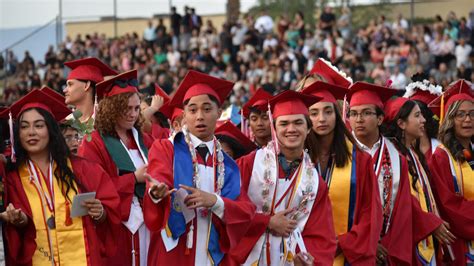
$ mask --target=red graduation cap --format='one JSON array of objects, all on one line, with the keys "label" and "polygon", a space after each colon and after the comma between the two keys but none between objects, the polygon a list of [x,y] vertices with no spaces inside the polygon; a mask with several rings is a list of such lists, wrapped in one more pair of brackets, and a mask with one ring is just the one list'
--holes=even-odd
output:
[{"label": "red graduation cap", "polygon": [[253,96],[253,97],[249,99],[247,103],[243,105],[242,110],[241,110],[244,117],[248,118],[250,114],[251,110],[251,108],[255,108],[260,110],[261,111],[265,111],[267,110],[267,106],[268,100],[272,98],[272,95],[268,92],[263,89],[264,88],[259,88]]},{"label": "red graduation cap", "polygon": [[67,80],[71,79],[86,80],[92,81],[96,83],[100,82],[104,80],[104,76],[111,76],[119,74],[107,65],[98,59],[93,57],[89,57],[91,58],[87,58],[66,62],[63,64],[72,69],[67,78]]},{"label": "red graduation cap", "polygon": [[72,111],[66,106],[64,102],[57,101],[55,98],[45,93],[41,90],[35,89],[29,93],[18,100],[9,107],[8,111],[12,113],[12,117],[15,118],[19,117],[24,111],[33,108],[40,108],[52,114],[56,121],[61,121],[68,116]]},{"label": "red graduation cap", "polygon": [[44,93],[48,95],[58,101],[64,103],[65,101],[65,97],[63,95],[47,86],[43,86],[40,90]]},{"label": "red graduation cap", "polygon": [[336,85],[321,81],[317,81],[312,84],[301,91],[303,94],[316,96],[321,98],[320,102],[328,102],[336,104],[338,100],[343,100],[345,95],[347,94],[349,90],[347,88]]},{"label": "red graduation cap", "polygon": [[124,93],[134,92],[138,92],[137,69],[128,71],[115,76],[107,80],[102,81],[96,85],[97,96],[100,98],[104,97],[108,97]]},{"label": "red graduation cap", "polygon": [[421,90],[417,90],[413,96],[409,97],[410,100],[415,100],[428,104],[438,97],[438,95],[433,94],[428,91]]},{"label": "red graduation cap", "polygon": [[269,101],[272,113],[273,119],[283,115],[289,115],[300,114],[307,115],[309,114],[308,109],[310,106],[321,100],[321,98],[316,96],[311,95],[307,95],[291,90],[287,90],[275,96]]},{"label": "red graduation cap", "polygon": [[399,97],[397,98],[388,100],[385,104],[384,112],[385,114],[384,121],[387,122],[393,121],[393,120],[396,116],[402,107],[409,99],[403,97]]},{"label": "red graduation cap", "polygon": [[217,127],[214,134],[217,135],[215,136],[222,135],[227,136],[233,139],[245,149],[247,153],[250,151],[255,150],[257,147],[255,143],[251,141],[248,137],[243,134],[240,129],[235,126],[232,122],[228,121]]},{"label": "red graduation cap", "polygon": [[474,92],[471,83],[463,79],[460,79],[454,83],[449,86],[441,96],[439,96],[427,105],[435,114],[440,114],[440,120],[446,114],[450,106],[454,103],[461,100],[468,100],[472,101],[474,96]]},{"label": "red graduation cap", "polygon": [[164,101],[164,103],[166,103],[170,101],[170,98],[168,94],[156,83],[154,84],[155,90],[155,95],[158,95],[162,97]]},{"label": "red graduation cap", "polygon": [[183,109],[176,107],[170,105],[169,102],[167,102],[163,104],[163,105],[159,110],[159,112],[163,113],[172,123],[175,119],[183,114]]},{"label": "red graduation cap", "polygon": [[329,62],[321,58],[319,58],[315,63],[311,71],[310,70],[310,74],[315,74],[319,75],[323,78],[324,78],[326,82],[346,88],[347,88],[352,85],[352,81],[350,78],[346,77],[346,74],[340,71],[334,66]]},{"label": "red graduation cap", "polygon": [[189,99],[195,96],[207,94],[207,95],[211,95],[217,99],[221,105],[225,100],[232,90],[234,83],[232,82],[210,76],[193,70],[189,70],[179,86],[176,92],[170,102],[170,105],[182,108],[184,102]]},{"label": "red graduation cap", "polygon": [[398,90],[363,82],[355,82],[350,88],[347,96],[349,101],[349,105],[350,107],[362,105],[367,104],[373,104],[382,109],[385,107],[383,103],[396,94]]}]

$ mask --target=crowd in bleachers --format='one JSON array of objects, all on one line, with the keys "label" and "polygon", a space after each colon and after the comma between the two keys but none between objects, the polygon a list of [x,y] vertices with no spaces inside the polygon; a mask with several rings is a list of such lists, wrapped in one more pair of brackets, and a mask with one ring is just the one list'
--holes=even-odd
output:
[{"label": "crowd in bleachers", "polygon": [[34,60],[27,50],[23,56],[9,52],[7,58],[0,57],[0,77],[8,76],[3,92],[0,96],[0,103],[7,106],[30,90],[46,85],[60,92],[65,85],[69,70],[62,63],[84,57],[98,57],[120,72],[138,68],[140,87],[146,87],[156,82],[168,93],[173,92],[188,69],[195,69],[236,83],[231,101],[240,106],[260,87],[264,87],[269,91],[277,92],[291,88],[313,65],[319,57],[326,58],[356,81],[363,80],[385,85],[389,79],[392,87],[403,90],[413,74],[422,71],[429,75],[432,82],[445,86],[457,79],[474,80],[472,65],[474,37],[474,21],[468,17],[459,17],[451,11],[446,18],[437,15],[431,23],[409,25],[407,18],[400,14],[393,20],[381,15],[360,28],[353,28],[350,9],[343,8],[337,17],[332,7],[325,7],[315,25],[306,24],[302,12],[297,12],[291,20],[286,14],[273,19],[264,11],[255,15],[246,14],[234,24],[214,25],[211,20],[204,21],[193,9],[186,7],[183,15],[172,9],[170,16],[170,25],[166,26],[162,19],[150,20],[141,37],[136,32],[123,35],[116,39],[108,38],[104,34],[94,33],[67,37],[57,48],[50,46],[42,60]]}]

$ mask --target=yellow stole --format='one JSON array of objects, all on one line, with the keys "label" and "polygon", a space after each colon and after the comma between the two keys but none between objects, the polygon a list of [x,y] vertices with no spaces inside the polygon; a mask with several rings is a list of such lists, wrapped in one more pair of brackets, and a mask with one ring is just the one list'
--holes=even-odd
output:
[{"label": "yellow stole", "polygon": [[[27,164],[22,164],[19,168],[19,173],[23,188],[28,199],[32,213],[32,219],[36,229],[36,237],[35,241],[37,246],[34,254],[32,260],[33,265],[52,265],[51,256],[52,252],[54,256],[55,265],[87,265],[86,247],[85,243],[82,219],[81,217],[72,218],[72,224],[66,226],[66,199],[63,195],[60,184],[58,184],[57,178],[53,178],[54,198],[54,213],[56,228],[48,230],[47,219],[53,215],[48,207],[45,195],[41,194],[41,190],[36,189],[39,184],[35,184],[34,178],[30,173]],[[36,165],[39,181],[44,192],[49,196],[48,186],[43,175]],[[69,198],[73,199],[75,192],[71,189],[68,194]],[[68,166],[72,169],[71,163],[68,159]],[[53,174],[56,167],[55,162],[53,165]]]},{"label": "yellow stole", "polygon": [[[415,185],[416,186],[416,190],[412,187],[413,181],[413,177],[409,172],[409,179],[411,194],[417,198],[420,204],[421,209],[426,212],[429,212],[428,206],[425,197],[428,196],[430,200],[431,204],[431,208],[436,215],[436,210],[435,201],[429,184],[427,180],[427,175],[416,155],[417,154],[412,153],[415,160],[416,168],[419,177]],[[416,247],[418,255],[426,262],[429,264],[434,258],[435,249],[432,235],[429,235],[427,238],[419,242]],[[421,181],[422,182],[426,182],[426,184],[428,195],[425,195]]]},{"label": "yellow stole", "polygon": [[[348,230],[349,209],[350,199],[351,175],[352,163],[348,163],[347,165],[342,168],[334,167],[334,168],[331,174],[331,180],[329,186],[329,197],[332,203],[332,210],[335,232],[337,236],[346,233]],[[337,257],[336,257],[333,265],[344,265],[345,258],[343,254],[341,254]],[[353,147],[351,142],[347,141],[347,145],[350,151],[352,151]]]},{"label": "yellow stole", "polygon": [[[444,145],[440,144],[441,145],[437,146],[446,151],[450,161],[451,173],[454,170],[456,180],[456,184],[460,191],[459,195],[468,200],[474,200],[474,175],[472,169],[466,161],[462,163],[455,160],[455,159],[449,151]],[[474,240],[468,240],[466,244],[468,248],[470,254],[474,255]]]}]

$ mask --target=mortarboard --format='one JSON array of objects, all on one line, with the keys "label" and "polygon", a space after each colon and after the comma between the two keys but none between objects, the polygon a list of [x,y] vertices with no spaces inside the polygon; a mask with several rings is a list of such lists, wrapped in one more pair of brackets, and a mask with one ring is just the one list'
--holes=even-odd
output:
[{"label": "mortarboard", "polygon": [[271,110],[272,115],[273,119],[283,115],[287,115],[300,114],[307,115],[309,114],[308,109],[309,107],[319,101],[321,98],[316,96],[308,95],[303,94],[292,90],[287,90],[273,97],[269,102]]},{"label": "mortarboard", "polygon": [[184,102],[195,96],[207,94],[207,95],[211,95],[217,99],[220,106],[224,102],[227,97],[231,92],[234,85],[234,83],[232,82],[217,78],[196,71],[190,70],[186,75],[179,86],[176,92],[170,101],[170,105],[182,108]]},{"label": "mortarboard", "polygon": [[300,91],[303,94],[316,96],[321,98],[320,102],[328,102],[336,104],[338,100],[343,100],[348,91],[346,88],[336,85],[321,81],[317,81]]},{"label": "mortarboard", "polygon": [[257,148],[256,144],[252,142],[249,138],[242,133],[240,129],[235,126],[232,122],[228,121],[217,127],[214,134],[217,136],[222,135],[229,137],[235,140],[235,142],[241,145],[241,147],[245,149],[246,153],[247,153],[253,150],[258,149]]},{"label": "mortarboard", "polygon": [[96,84],[97,95],[99,98],[108,97],[124,93],[129,93],[138,92],[138,91],[137,69],[129,71],[120,74]]},{"label": "mortarboard", "polygon": [[364,82],[355,82],[349,89],[347,96],[349,103],[350,107],[368,104],[373,104],[382,109],[384,109],[384,102],[385,102],[397,93],[397,90]]},{"label": "mortarboard", "polygon": [[325,82],[347,88],[352,85],[352,79],[345,74],[334,66],[329,62],[321,58],[319,58],[315,63],[309,74],[316,74],[321,76],[325,81]]},{"label": "mortarboard", "polygon": [[388,100],[385,104],[384,113],[385,114],[384,119],[385,122],[389,122],[393,120],[396,116],[402,107],[409,99],[403,97],[399,97],[397,98]]},{"label": "mortarboard", "polygon": [[474,96],[474,92],[471,83],[463,79],[461,79],[453,83],[445,90],[443,94],[439,96],[427,105],[435,114],[440,114],[440,120],[442,120],[444,116],[447,112],[450,106],[454,103],[461,100],[468,100],[472,101]]},{"label": "mortarboard", "polygon": [[100,82],[104,80],[104,76],[110,76],[117,75],[118,73],[98,59],[93,57],[89,57],[91,58],[87,58],[66,62],[63,64],[71,69],[71,71],[68,76],[67,79],[87,80],[92,81],[96,83]]},{"label": "mortarboard", "polygon": [[268,100],[272,98],[272,95],[266,91],[262,88],[261,88],[256,91],[256,92],[248,101],[242,108],[242,112],[243,116],[247,118],[249,117],[251,112],[251,108],[256,108],[260,110],[261,111],[265,111],[267,110],[267,106]]}]

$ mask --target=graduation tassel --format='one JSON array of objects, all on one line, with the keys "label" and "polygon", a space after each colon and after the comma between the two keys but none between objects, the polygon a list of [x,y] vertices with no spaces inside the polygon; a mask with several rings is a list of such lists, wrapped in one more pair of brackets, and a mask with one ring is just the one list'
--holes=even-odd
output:
[{"label": "graduation tassel", "polygon": [[193,222],[190,226],[190,229],[188,233],[187,232],[186,246],[185,255],[188,255],[192,252],[190,252],[193,246],[193,233],[194,229]]},{"label": "graduation tassel", "polygon": [[8,122],[9,126],[10,142],[11,150],[11,160],[14,164],[16,161],[16,159],[14,145],[14,138],[13,125],[13,121],[12,114],[13,113],[9,112],[9,118]]},{"label": "graduation tassel", "polygon": [[440,112],[440,119],[439,123],[441,124],[443,122],[444,116],[445,115],[444,112],[444,92],[443,95],[441,97]]},{"label": "graduation tassel", "polygon": [[95,117],[98,107],[98,101],[97,94],[96,92],[94,99],[94,106],[93,110],[92,119],[94,119],[95,122]]},{"label": "graduation tassel", "polygon": [[[274,121],[273,120],[271,109],[270,102],[268,102],[268,114],[270,122],[271,131],[271,135],[274,146],[275,156],[278,156],[279,152],[279,147],[278,140],[276,135],[276,131],[273,124]],[[278,159],[277,160],[278,162]]]},{"label": "graduation tassel", "polygon": [[71,216],[71,211],[70,204],[69,200],[66,200],[66,214],[65,225],[68,226],[72,225],[73,223]]}]

